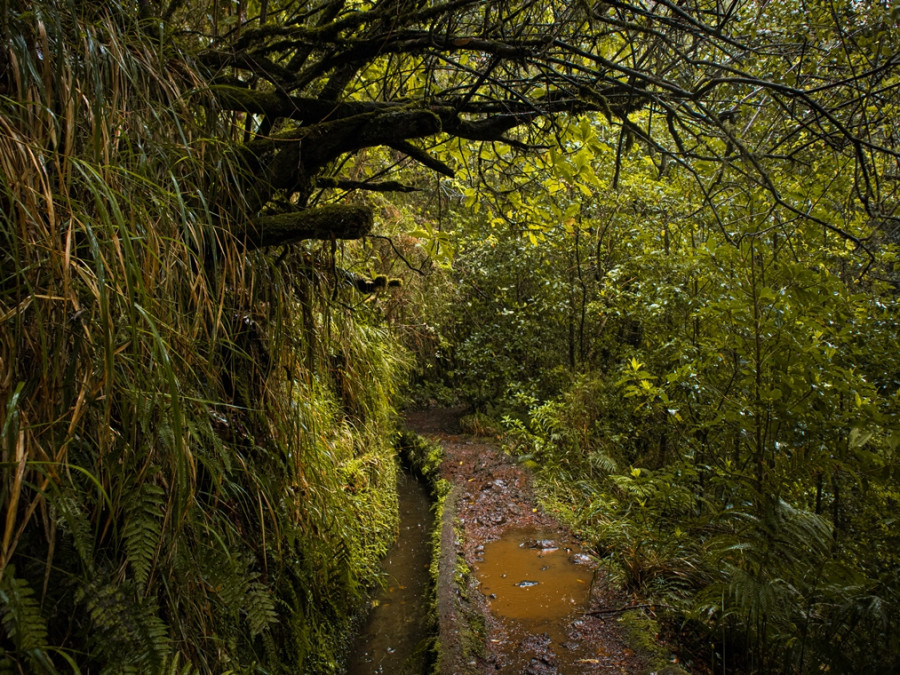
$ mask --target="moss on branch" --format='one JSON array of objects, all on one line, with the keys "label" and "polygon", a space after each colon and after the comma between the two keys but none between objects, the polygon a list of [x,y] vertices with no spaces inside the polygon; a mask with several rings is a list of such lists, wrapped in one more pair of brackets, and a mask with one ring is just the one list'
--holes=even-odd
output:
[{"label": "moss on branch", "polygon": [[410,185],[403,184],[397,181],[383,181],[379,182],[359,181],[345,179],[327,178],[316,178],[316,187],[330,189],[355,190],[362,190],[378,192],[400,192],[407,193],[420,191],[420,189]]},{"label": "moss on branch", "polygon": [[210,85],[210,90],[223,109],[314,123],[327,119],[335,120],[368,113],[376,113],[400,110],[405,106],[395,103],[360,101],[339,101],[320,98],[289,95],[273,91],[259,91],[231,83],[217,82]]},{"label": "moss on branch", "polygon": [[369,233],[373,226],[373,214],[371,208],[354,205],[331,205],[307,210],[261,217],[247,228],[245,235],[246,246],[250,249],[263,248],[292,243],[307,239],[327,240],[332,239],[358,239]]}]

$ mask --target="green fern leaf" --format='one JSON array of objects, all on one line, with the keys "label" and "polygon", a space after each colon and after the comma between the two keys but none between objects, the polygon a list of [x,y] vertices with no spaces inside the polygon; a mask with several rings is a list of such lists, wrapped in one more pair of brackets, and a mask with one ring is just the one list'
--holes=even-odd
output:
[{"label": "green fern leaf", "polygon": [[245,606],[250,627],[251,636],[255,637],[265,630],[271,624],[277,622],[278,617],[273,600],[268,588],[262,582],[254,581],[249,584],[244,598]]},{"label": "green fern leaf", "polygon": [[159,672],[163,669],[171,644],[167,626],[159,616],[160,612],[156,599],[152,596],[141,600],[136,597],[135,586],[130,580],[122,583],[112,578],[100,579],[79,589],[75,596],[77,601],[84,602],[90,616],[96,648],[104,655],[107,666],[106,672],[114,673],[131,672]]},{"label": "green fern leaf", "polygon": [[145,481],[140,487],[137,495],[131,499],[127,511],[123,535],[127,557],[133,571],[138,590],[143,591],[149,578],[161,538],[165,499],[165,491],[159,486]]},{"label": "green fern leaf", "polygon": [[90,521],[81,504],[70,494],[64,494],[54,501],[54,506],[59,515],[59,524],[61,529],[71,535],[73,544],[82,562],[88,570],[93,570],[94,543]]},{"label": "green fern leaf", "polygon": [[47,645],[47,626],[40,610],[40,605],[34,596],[34,592],[25,580],[16,578],[14,565],[9,565],[0,579],[0,619],[7,637],[18,651],[26,653],[30,661],[47,664],[49,659],[44,651]]}]

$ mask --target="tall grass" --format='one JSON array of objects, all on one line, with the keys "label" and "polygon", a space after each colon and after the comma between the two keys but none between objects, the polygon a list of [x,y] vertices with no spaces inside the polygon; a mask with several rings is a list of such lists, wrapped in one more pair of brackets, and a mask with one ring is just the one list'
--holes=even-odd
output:
[{"label": "tall grass", "polygon": [[390,397],[403,364],[389,337],[346,312],[333,312],[313,279],[298,275],[293,253],[279,261],[264,252],[246,254],[229,231],[241,218],[241,194],[223,195],[241,170],[228,151],[234,129],[216,113],[190,60],[167,35],[148,36],[124,4],[100,11],[50,0],[27,7],[14,2],[2,20],[5,39],[0,69],[0,433],[2,470],[0,564],[1,665],[14,671],[157,672],[166,669],[193,672],[335,670],[348,617],[395,531],[394,463],[388,441],[393,423]]}]

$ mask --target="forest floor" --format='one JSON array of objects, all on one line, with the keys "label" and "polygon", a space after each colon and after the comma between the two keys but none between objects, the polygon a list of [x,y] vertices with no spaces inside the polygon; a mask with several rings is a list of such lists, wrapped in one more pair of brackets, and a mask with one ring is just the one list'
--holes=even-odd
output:
[{"label": "forest floor", "polygon": [[[628,599],[615,589],[593,556],[588,555],[572,531],[539,507],[529,471],[499,449],[492,440],[463,434],[459,426],[460,409],[430,409],[407,413],[408,428],[442,445],[445,455],[440,476],[453,484],[452,518],[456,551],[470,572],[462,589],[452,577],[439,579],[439,606],[450,598],[460,615],[448,630],[442,617],[442,673],[525,673],[534,675],[596,673],[643,673],[651,670],[643,655],[634,651],[618,618]],[[473,650],[459,644],[466,640],[477,643]]]}]

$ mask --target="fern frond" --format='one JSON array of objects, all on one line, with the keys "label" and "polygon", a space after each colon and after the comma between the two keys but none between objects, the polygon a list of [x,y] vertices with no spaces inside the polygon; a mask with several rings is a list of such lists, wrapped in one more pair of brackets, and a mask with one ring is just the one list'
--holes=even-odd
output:
[{"label": "fern frond", "polygon": [[269,589],[262,583],[258,581],[252,581],[248,586],[244,599],[245,609],[250,627],[251,636],[255,637],[264,631],[272,624],[278,622],[278,615]]},{"label": "fern frond", "polygon": [[165,666],[163,672],[167,675],[194,675],[199,672],[188,660],[182,664],[182,652],[176,652],[169,662]]},{"label": "fern frond", "polygon": [[54,501],[53,506],[59,515],[58,524],[62,530],[70,535],[75,549],[86,569],[91,570],[94,562],[93,558],[94,544],[91,525],[87,515],[81,504],[70,494],[64,494]]},{"label": "fern frond", "polygon": [[34,591],[24,579],[15,578],[15,566],[11,565],[6,568],[0,581],[0,620],[7,638],[11,641],[17,651],[26,655],[26,659],[34,664],[38,663],[53,670],[52,665],[46,652],[48,632],[46,623],[40,611],[40,604],[34,596]]},{"label": "fern frond", "polygon": [[121,673],[127,667],[137,668],[136,672],[159,672],[165,663],[171,644],[166,624],[160,617],[160,612],[155,596],[138,600],[134,584],[129,581],[123,583],[113,579],[95,581],[80,588],[76,594],[76,600],[85,604],[91,619],[94,648],[105,656],[104,660],[111,672]]},{"label": "fern frond", "polygon": [[165,493],[162,487],[149,482],[143,482],[135,496],[129,501],[123,535],[128,561],[132,568],[139,592],[143,592],[149,577],[161,537],[165,502]]},{"label": "fern frond", "polygon": [[40,611],[40,605],[34,597],[34,592],[25,580],[16,578],[14,566],[10,565],[6,569],[0,582],[0,615],[7,636],[19,650],[28,651],[41,648],[47,643],[47,627]]}]

